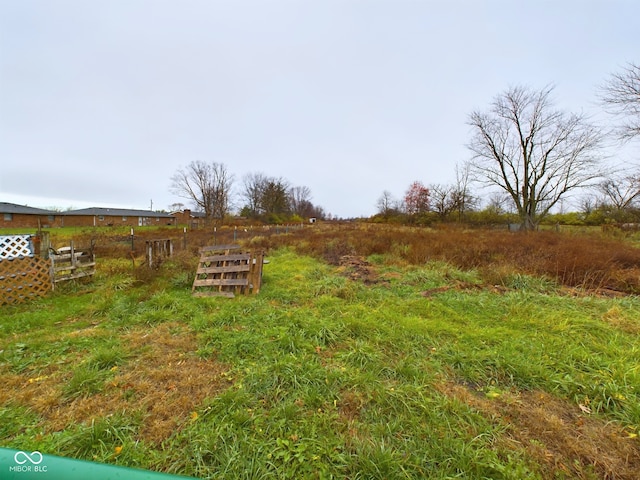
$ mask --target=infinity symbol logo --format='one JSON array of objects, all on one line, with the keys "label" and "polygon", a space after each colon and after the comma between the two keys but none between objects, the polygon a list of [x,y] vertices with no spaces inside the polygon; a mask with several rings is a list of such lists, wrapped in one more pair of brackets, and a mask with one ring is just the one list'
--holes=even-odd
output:
[{"label": "infinity symbol logo", "polygon": [[[35,465],[40,464],[43,460],[43,455],[38,451],[33,451],[30,455],[27,453],[22,451],[18,451],[14,456],[14,461],[18,464],[22,465],[28,461]],[[19,458],[24,458],[20,461]]]}]

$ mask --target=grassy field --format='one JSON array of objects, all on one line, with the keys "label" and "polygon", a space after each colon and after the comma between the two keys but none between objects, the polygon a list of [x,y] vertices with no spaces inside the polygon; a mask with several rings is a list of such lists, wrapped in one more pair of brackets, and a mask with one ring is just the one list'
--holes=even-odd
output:
[{"label": "grassy field", "polygon": [[639,250],[633,240],[551,232],[523,236],[499,232],[432,231],[352,226],[240,238],[244,244],[267,249],[263,288],[258,296],[233,298],[192,298],[191,293],[197,247],[195,240],[155,271],[120,254],[128,244],[98,245],[98,273],[92,281],[69,284],[30,304],[0,307],[0,446],[207,478],[327,478],[371,479],[416,478],[521,479],[525,478],[636,479],[640,468],[640,353]]}]

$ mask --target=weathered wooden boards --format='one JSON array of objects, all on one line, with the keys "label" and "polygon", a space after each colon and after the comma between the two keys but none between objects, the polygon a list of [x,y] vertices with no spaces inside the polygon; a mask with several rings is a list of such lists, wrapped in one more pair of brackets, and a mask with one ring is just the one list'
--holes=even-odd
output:
[{"label": "weathered wooden boards", "polygon": [[194,296],[219,296],[232,297],[239,295],[258,294],[261,286],[264,255],[263,251],[243,251],[239,245],[220,245],[200,248],[200,257],[192,290]]},{"label": "weathered wooden boards", "polygon": [[55,288],[56,283],[69,280],[81,278],[94,275],[96,266],[95,257],[92,251],[87,252],[81,251],[76,251],[72,241],[69,247],[64,247],[55,252],[50,252],[51,266],[51,275],[53,288]]}]

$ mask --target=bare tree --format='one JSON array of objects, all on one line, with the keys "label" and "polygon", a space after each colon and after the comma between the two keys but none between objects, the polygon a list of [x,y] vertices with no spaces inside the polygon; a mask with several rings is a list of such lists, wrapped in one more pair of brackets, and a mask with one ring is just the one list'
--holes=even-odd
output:
[{"label": "bare tree", "polygon": [[180,202],[175,202],[168,206],[170,212],[175,212],[183,210],[184,206],[184,204]]},{"label": "bare tree", "polygon": [[201,161],[193,161],[185,168],[179,170],[171,177],[171,191],[178,196],[191,200],[196,206],[204,212],[207,219],[222,220],[229,211],[230,205],[231,188],[233,183],[233,178],[228,172],[225,164],[213,162],[209,163]]},{"label": "bare tree", "polygon": [[554,109],[550,97],[553,87],[547,87],[539,91],[521,87],[514,87],[495,97],[487,114],[476,110],[470,115],[469,122],[474,132],[468,147],[473,153],[473,158],[469,165],[476,180],[500,188],[509,195],[521,220],[524,229],[535,229],[540,221],[561,198],[574,189],[585,186],[600,175],[598,168],[600,160],[599,154],[603,139],[601,132],[582,115],[565,113]]},{"label": "bare tree", "polygon": [[448,220],[452,218],[454,213],[458,220],[462,219],[463,214],[474,206],[476,202],[475,198],[470,194],[468,185],[469,181],[467,175],[468,170],[464,169],[460,170],[456,168],[456,184],[434,184],[430,185],[431,201],[431,210],[435,212],[441,220]]},{"label": "bare tree", "polygon": [[288,193],[290,206],[292,213],[304,217],[309,216],[307,217],[313,216],[312,209],[313,211],[313,206],[311,203],[311,189],[306,186],[298,186],[290,188]]},{"label": "bare tree", "polygon": [[507,213],[510,213],[509,208],[511,205],[510,201],[510,197],[502,191],[497,191],[490,194],[487,200],[486,206],[485,208],[490,210],[500,215]]},{"label": "bare tree", "polygon": [[262,198],[265,187],[268,180],[267,176],[261,173],[248,173],[243,178],[243,187],[242,196],[246,203],[245,208],[249,216],[258,216],[260,213]]},{"label": "bare tree", "polygon": [[604,196],[605,202],[611,205],[616,209],[622,211],[630,208],[640,197],[640,176],[631,174],[615,178],[608,178],[599,184],[599,190]]},{"label": "bare tree", "polygon": [[376,205],[378,209],[378,213],[386,217],[397,212],[398,210],[398,201],[389,191],[385,190],[377,200]]},{"label": "bare tree", "polygon": [[455,169],[456,179],[455,185],[453,189],[452,196],[454,197],[453,202],[458,215],[458,219],[461,220],[465,212],[474,208],[478,200],[472,195],[470,190],[471,176],[471,168],[470,163],[466,162],[461,165],[457,164]]},{"label": "bare tree", "polygon": [[447,219],[457,208],[456,202],[455,187],[451,185],[439,184],[433,184],[429,187],[431,194],[431,208],[438,216],[442,220]]},{"label": "bare tree", "polygon": [[621,72],[612,74],[608,80],[600,90],[600,101],[608,112],[622,119],[623,123],[618,128],[618,132],[621,139],[628,140],[640,136],[640,65],[629,63]]},{"label": "bare tree", "polygon": [[582,213],[585,218],[589,217],[598,207],[598,199],[591,195],[583,195],[579,200],[579,212]]}]

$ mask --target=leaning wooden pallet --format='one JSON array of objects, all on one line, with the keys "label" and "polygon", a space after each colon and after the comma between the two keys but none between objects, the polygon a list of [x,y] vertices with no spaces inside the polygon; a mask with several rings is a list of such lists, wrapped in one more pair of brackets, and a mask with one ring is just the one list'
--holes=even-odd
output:
[{"label": "leaning wooden pallet", "polygon": [[86,252],[75,250],[73,241],[71,241],[70,246],[61,248],[56,251],[52,249],[50,253],[51,267],[51,273],[53,288],[59,282],[93,276],[96,271],[96,262],[92,247]]},{"label": "leaning wooden pallet", "polygon": [[220,245],[200,248],[200,257],[192,289],[193,296],[219,296],[232,297],[239,295],[257,294],[260,289],[264,256],[262,251],[257,252],[243,251],[239,245]]}]

